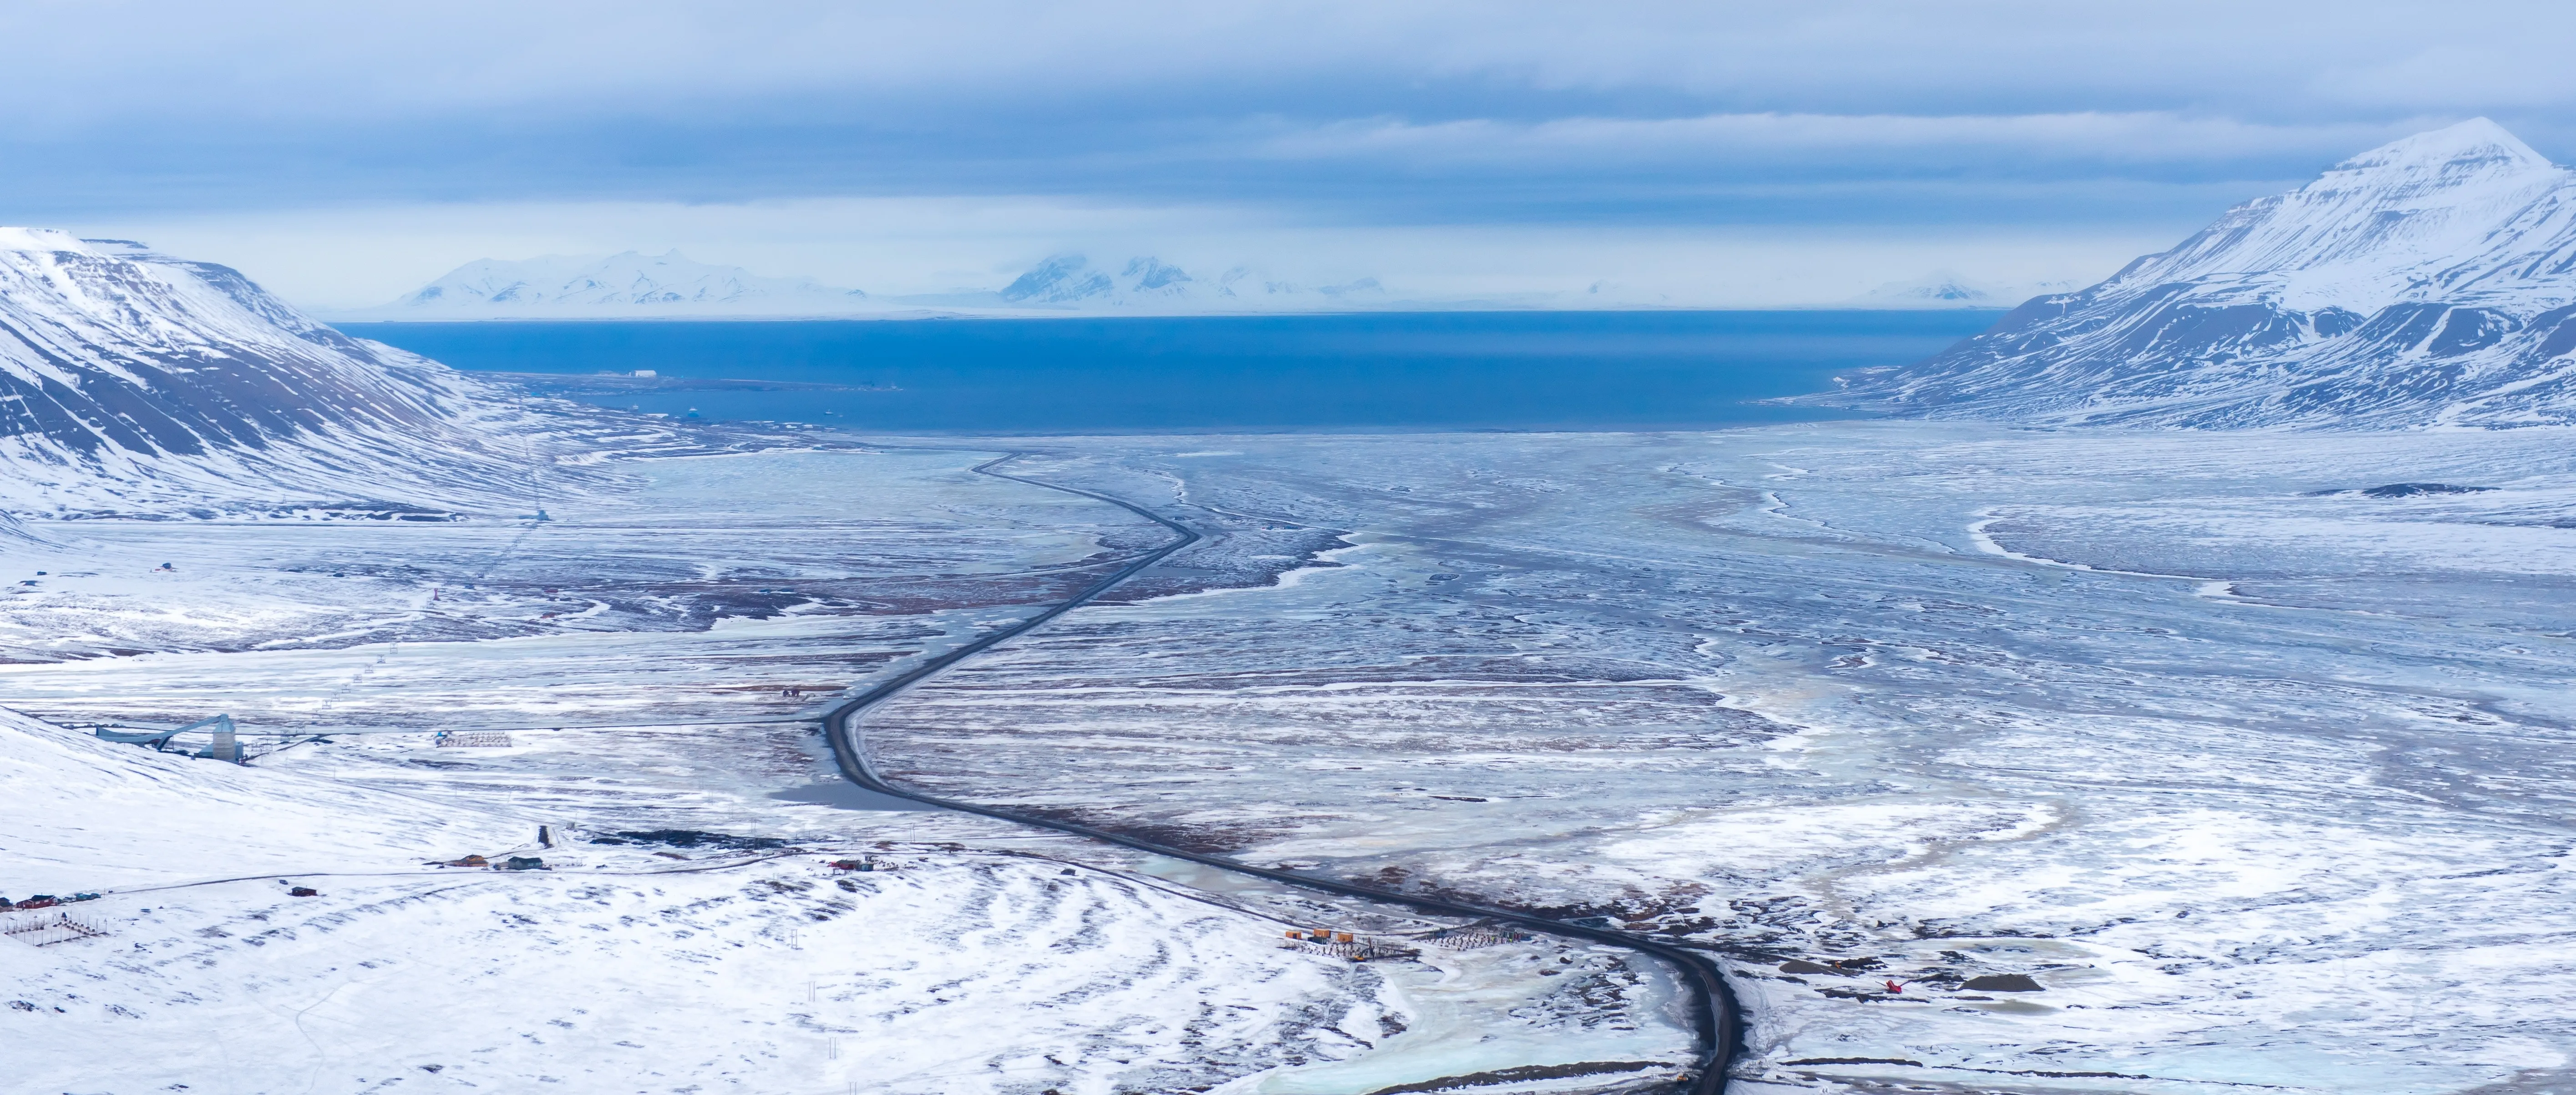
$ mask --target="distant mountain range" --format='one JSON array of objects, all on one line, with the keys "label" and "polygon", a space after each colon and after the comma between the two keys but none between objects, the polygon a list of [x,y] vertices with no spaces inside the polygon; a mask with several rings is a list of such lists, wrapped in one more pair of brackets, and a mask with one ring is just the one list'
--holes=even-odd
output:
[{"label": "distant mountain range", "polygon": [[549,256],[515,261],[484,259],[465,264],[415,292],[372,311],[379,318],[579,318],[661,316],[825,316],[887,310],[859,290],[825,286],[809,278],[767,278],[736,267],[698,263],[673,250],[654,257],[631,251],[604,257]]},{"label": "distant mountain range", "polygon": [[632,252],[602,257],[553,256],[517,261],[485,259],[466,264],[398,300],[376,308],[339,315],[348,319],[663,318],[768,318],[922,314],[1185,314],[1263,311],[1322,311],[1394,305],[1374,278],[1313,286],[1260,275],[1243,266],[1203,277],[1150,256],[1095,267],[1083,254],[1059,254],[1042,261],[999,289],[883,297],[822,284],[811,278],[764,278],[739,267],[704,264],[672,251],[655,257]]},{"label": "distant mountain range", "polygon": [[2076,288],[2072,282],[2044,282],[2015,285],[2000,285],[1972,279],[1952,271],[1939,271],[1918,280],[1887,283],[1849,303],[1856,307],[1870,308],[1925,309],[1960,308],[2006,308],[2039,293],[2065,292]]},{"label": "distant mountain range", "polygon": [[1310,286],[1261,276],[1242,266],[1213,277],[1201,277],[1152,257],[1136,257],[1109,267],[1094,267],[1083,254],[1054,255],[1023,274],[994,295],[996,304],[1023,307],[1208,310],[1324,310],[1386,303],[1387,294],[1375,278],[1361,278],[1347,283]]},{"label": "distant mountain range", "polygon": [[1986,332],[1919,364],[1855,373],[1838,394],[1810,400],[1916,416],[2195,427],[2513,425],[2576,423],[2576,216],[2576,172],[2553,164],[2490,120],[2478,119],[2394,142],[2345,161],[2297,191],[2247,202],[2169,251],[2142,257],[2097,286],[2030,299]]},{"label": "distant mountain range", "polygon": [[[767,278],[738,267],[697,263],[674,250],[654,257],[632,251],[610,256],[552,256],[523,260],[482,259],[466,264],[401,299],[374,308],[333,314],[349,320],[567,318],[820,318],[865,316],[1110,314],[1166,315],[1404,310],[1592,308],[1650,306],[1664,298],[1603,295],[1599,283],[1588,292],[1542,291],[1473,297],[1397,296],[1373,276],[1321,282],[1282,278],[1240,264],[1216,273],[1191,270],[1147,254],[1098,264],[1080,252],[1055,254],[1026,269],[1002,287],[887,296],[827,285],[812,278]],[[1889,283],[1842,306],[1864,308],[2002,308],[2040,291],[2065,291],[2071,283],[2001,285],[1943,270],[1916,281]]]}]

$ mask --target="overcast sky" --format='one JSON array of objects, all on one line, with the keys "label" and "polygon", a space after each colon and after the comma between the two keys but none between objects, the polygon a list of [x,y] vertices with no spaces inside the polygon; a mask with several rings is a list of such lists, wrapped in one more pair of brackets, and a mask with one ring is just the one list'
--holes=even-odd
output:
[{"label": "overcast sky", "polygon": [[1415,3],[755,3],[201,3],[15,0],[0,18],[0,220],[127,236],[240,267],[303,303],[338,308],[382,302],[472,258],[681,248],[692,257],[892,293],[995,286],[1038,257],[1067,249],[1330,278],[1370,275],[1422,294],[1572,291],[1604,283],[1621,299],[1727,305],[1827,302],[1946,268],[1999,284],[2096,280],[2136,253],[2162,248],[2239,200],[2294,186],[2329,163],[2402,134],[2486,114],[2561,161],[2576,149],[2576,69],[2563,59],[2576,19],[2568,4],[2232,3]]}]

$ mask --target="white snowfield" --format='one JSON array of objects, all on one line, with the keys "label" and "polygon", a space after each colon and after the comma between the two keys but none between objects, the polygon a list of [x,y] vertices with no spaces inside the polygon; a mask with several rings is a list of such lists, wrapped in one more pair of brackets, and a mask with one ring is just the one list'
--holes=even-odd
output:
[{"label": "white snowfield", "polygon": [[1735,1092],[2487,1093],[2561,1091],[2576,1083],[2576,836],[2567,824],[2576,666],[2576,439],[2565,429],[2359,434],[2007,430],[1974,424],[1879,423],[1666,435],[1098,440],[1064,444],[1028,473],[1163,503],[1220,535],[1175,557],[1175,576],[1226,572],[1296,524],[1344,531],[1282,578],[1085,608],[930,683],[874,715],[885,768],[946,795],[1058,811],[1096,823],[1201,833],[1248,860],[1599,916],[1726,954],[1751,1028]]},{"label": "white snowfield", "polygon": [[[41,538],[0,555],[31,578],[1,605],[0,694],[56,719],[172,726],[220,709],[251,731],[336,730],[327,741],[257,738],[249,767],[97,741],[16,715],[0,719],[0,897],[103,895],[0,919],[42,931],[0,938],[0,1060],[37,1091],[556,1090],[575,1092],[1346,1092],[1537,1067],[1510,1091],[1626,1091],[1669,1081],[1691,1050],[1681,998],[1661,971],[1611,953],[1534,941],[1367,963],[1281,945],[1288,926],[1417,936],[1442,924],[1225,880],[972,817],[882,810],[840,780],[813,728],[817,705],[1023,614],[1158,539],[1123,510],[966,472],[990,452],[758,452],[624,463],[617,488],[558,498],[549,521],[389,523],[272,519],[38,521]],[[427,866],[469,854],[542,858],[540,873]],[[438,728],[503,734],[468,748],[435,745]],[[893,871],[834,872],[834,859],[871,859]]]},{"label": "white snowfield", "polygon": [[290,773],[265,772],[106,742],[0,710],[0,798],[8,802],[6,835],[0,835],[10,898],[158,885],[178,876],[213,878],[304,871],[380,871],[454,847],[515,846],[532,834],[535,821],[501,807],[467,808]]},{"label": "white snowfield", "polygon": [[[2395,435],[2044,433],[1903,423],[1659,436],[1137,439],[1050,442],[1022,471],[1163,505],[1218,534],[1124,596],[989,653],[870,720],[885,765],[940,792],[1182,833],[1262,862],[1604,916],[1726,954],[1753,1032],[1738,1091],[2432,1092],[2550,1091],[2576,1068],[2563,796],[2576,469],[2562,430]],[[105,892],[66,911],[106,934],[36,947],[0,938],[0,1044],[58,1091],[422,1088],[763,1091],[1372,1091],[1533,1066],[1671,1068],[1688,1046],[1666,985],[1609,955],[1518,945],[1363,966],[1274,948],[1282,924],[1423,929],[969,819],[845,809],[822,750],[782,689],[857,686],[1006,619],[1157,538],[1108,506],[965,473],[982,453],[764,452],[626,464],[628,488],[565,499],[552,522],[44,521],[4,558],[50,573],[0,605],[0,618],[98,619],[93,646],[56,648],[43,628],[7,638],[0,690],[27,711],[168,725],[221,709],[254,728],[385,728],[265,754],[246,770],[13,729],[0,739],[37,791],[0,799],[0,894]],[[555,871],[533,877],[420,866],[461,853],[541,855]],[[735,834],[805,849],[599,842],[627,831]],[[824,858],[900,859],[864,893],[839,888]],[[506,748],[435,748],[439,729],[515,728]],[[530,848],[537,822],[581,833],[563,850]],[[184,622],[116,624],[147,602]],[[148,572],[182,543],[184,583]],[[1586,1091],[1631,1071],[1535,1085]]]},{"label": "white snowfield", "polygon": [[[40,927],[65,916],[97,938],[0,942],[0,1032],[10,1091],[223,1092],[429,1090],[975,1092],[1026,1090],[1031,1083],[1095,1092],[1196,1088],[1295,1062],[1345,1057],[1384,1031],[1373,978],[1349,965],[1278,950],[1268,924],[1102,871],[926,847],[871,854],[884,871],[835,872],[812,853],[738,853],[676,863],[637,849],[554,850],[522,845],[534,828],[451,797],[441,802],[323,779],[109,746],[0,716],[0,836],[9,884],[111,892],[61,909],[0,915],[7,928]],[[465,848],[547,858],[545,873],[423,867]]]},{"label": "white snowfield", "polygon": [[2456,424],[2500,427],[2576,421],[2576,172],[2553,164],[2491,121],[2477,119],[2391,143],[2336,165],[2300,190],[2247,202],[2168,252],[2142,257],[2106,281],[2080,292],[2033,297],[1989,331],[1919,365],[1855,373],[1842,396],[1826,399],[1930,416],[2220,427],[2299,425],[2354,429]]}]

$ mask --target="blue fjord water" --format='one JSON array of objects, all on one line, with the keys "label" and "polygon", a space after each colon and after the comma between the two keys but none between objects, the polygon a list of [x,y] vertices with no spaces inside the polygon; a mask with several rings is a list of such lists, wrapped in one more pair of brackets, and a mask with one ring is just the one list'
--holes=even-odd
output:
[{"label": "blue fjord water", "polygon": [[652,391],[574,396],[601,405],[707,418],[794,421],[873,431],[961,433],[1695,428],[1846,417],[1835,412],[1745,402],[1828,389],[1831,376],[1857,367],[1914,362],[1990,325],[1999,313],[1987,311],[1357,313],[1315,316],[732,322],[526,321],[344,324],[342,328],[469,370],[570,374],[653,370],[665,378],[717,378],[838,385],[840,389]]}]

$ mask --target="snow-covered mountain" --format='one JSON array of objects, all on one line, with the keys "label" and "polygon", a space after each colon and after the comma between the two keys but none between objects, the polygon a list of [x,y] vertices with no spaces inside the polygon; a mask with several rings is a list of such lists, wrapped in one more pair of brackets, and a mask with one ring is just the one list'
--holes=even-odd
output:
[{"label": "snow-covered mountain", "polygon": [[1167,313],[1324,310],[1382,305],[1387,297],[1376,278],[1363,278],[1339,284],[1311,285],[1265,276],[1240,265],[1215,276],[1201,276],[1153,257],[1133,257],[1122,263],[1096,267],[1082,254],[1060,254],[1041,261],[989,298],[943,297],[938,303],[1024,310]]},{"label": "snow-covered mountain", "polygon": [[1147,255],[1096,267],[1084,254],[1062,253],[1039,262],[999,290],[975,289],[880,298],[802,278],[763,278],[739,267],[704,265],[673,251],[655,257],[633,252],[604,257],[552,256],[516,261],[485,259],[461,266],[412,294],[377,308],[334,315],[344,319],[403,320],[538,318],[766,318],[1089,312],[1159,314],[1329,310],[1392,304],[1375,278],[1312,285],[1262,274],[1244,266],[1204,276]]},{"label": "snow-covered mountain", "polygon": [[311,503],[341,506],[393,499],[470,505],[523,489],[558,423],[525,407],[521,397],[390,346],[348,337],[282,303],[230,268],[160,255],[132,241],[86,240],[46,229],[0,228],[0,505],[19,510],[90,512],[152,505],[185,508]]},{"label": "snow-covered mountain", "polygon": [[2478,119],[2397,141],[2336,165],[2300,190],[2245,203],[2168,252],[2145,256],[2091,289],[2032,298],[1988,331],[1924,362],[1848,376],[1844,392],[1817,400],[1913,415],[2203,427],[2509,425],[2576,423],[2576,233],[2576,172],[2554,165],[2492,121]]},{"label": "snow-covered mountain", "polygon": [[880,311],[863,291],[826,286],[810,278],[772,278],[755,275],[740,267],[701,264],[673,250],[654,257],[631,251],[611,256],[549,256],[517,261],[483,259],[463,265],[413,293],[365,314],[372,318],[397,319],[522,318],[623,318],[750,316],[828,316]]},{"label": "snow-covered mountain", "polygon": [[1859,307],[1904,309],[1995,308],[2008,306],[2035,293],[2065,292],[2076,288],[2070,281],[2023,283],[2016,286],[1998,285],[1971,278],[1954,271],[1942,270],[1915,280],[1886,283],[1850,302]]},{"label": "snow-covered mountain", "polygon": [[1915,281],[1887,283],[1865,295],[1856,302],[1881,307],[1912,308],[1964,308],[1997,306],[1998,297],[1995,292],[1976,285],[1957,275],[1944,272]]}]

